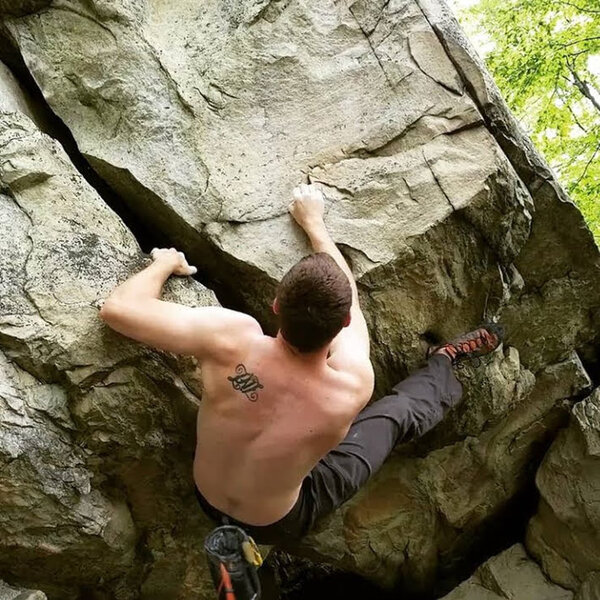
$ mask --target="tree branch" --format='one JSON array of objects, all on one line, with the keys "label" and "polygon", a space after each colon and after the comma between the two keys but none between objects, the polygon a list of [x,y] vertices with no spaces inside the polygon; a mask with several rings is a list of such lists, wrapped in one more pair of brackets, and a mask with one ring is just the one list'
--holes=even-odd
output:
[{"label": "tree branch", "polygon": [[566,0],[554,0],[554,3],[557,4],[570,6],[582,12],[596,14],[600,14],[600,10],[597,10],[585,8],[578,5],[572,2],[570,2]]},{"label": "tree branch", "polygon": [[592,92],[588,83],[582,80],[575,69],[574,63],[567,59],[566,62],[568,68],[574,80],[574,84],[584,97],[586,97],[593,105],[600,114],[600,104]]},{"label": "tree branch", "polygon": [[588,133],[588,130],[584,127],[582,125],[579,121],[577,117],[570,104],[567,103],[566,105],[574,120],[577,125],[584,133]]},{"label": "tree branch", "polygon": [[583,38],[567,43],[556,43],[557,46],[563,48],[578,44],[579,43],[587,41],[600,40],[600,36],[590,36],[592,37]]},{"label": "tree branch", "polygon": [[600,142],[599,142],[596,147],[591,157],[587,163],[582,173],[574,185],[572,189],[575,189],[577,186],[581,181],[587,172],[587,171],[589,167],[595,159],[596,155],[600,149]]}]

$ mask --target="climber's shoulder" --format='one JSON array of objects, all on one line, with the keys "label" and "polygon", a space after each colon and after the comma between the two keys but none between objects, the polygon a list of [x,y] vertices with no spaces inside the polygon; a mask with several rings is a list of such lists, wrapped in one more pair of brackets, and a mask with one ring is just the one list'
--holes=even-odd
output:
[{"label": "climber's shoulder", "polygon": [[263,331],[258,321],[248,314],[233,310],[220,307],[202,307],[196,309],[189,324],[195,337],[195,355],[201,359],[208,359],[230,361],[232,355],[239,353],[240,349],[250,344],[257,339],[263,337]]}]

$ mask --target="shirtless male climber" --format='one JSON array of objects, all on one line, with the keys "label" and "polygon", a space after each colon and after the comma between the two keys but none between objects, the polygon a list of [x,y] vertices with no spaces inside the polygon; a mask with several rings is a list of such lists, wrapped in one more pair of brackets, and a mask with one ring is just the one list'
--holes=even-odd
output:
[{"label": "shirtless male climber", "polygon": [[225,516],[230,524],[240,526],[259,543],[278,544],[304,536],[318,518],[331,512],[355,494],[384,461],[397,443],[419,437],[439,422],[449,408],[458,402],[463,391],[452,370],[452,364],[462,358],[489,353],[499,345],[501,334],[498,328],[488,325],[429,351],[428,365],[394,387],[392,393],[365,408],[373,390],[374,377],[369,355],[369,336],[352,272],[328,233],[323,220],[324,205],[322,194],[313,184],[295,187],[290,212],[309,237],[314,253],[296,263],[281,280],[272,306],[280,324],[276,338],[264,334],[258,322],[249,315],[219,307],[193,308],[159,300],[164,283],[172,274],[186,276],[196,272],[175,249],[154,249],[152,264],[116,288],[103,305],[100,316],[116,331],[156,348],[198,357],[205,389],[198,418],[194,474],[198,499],[206,514],[221,525]]}]

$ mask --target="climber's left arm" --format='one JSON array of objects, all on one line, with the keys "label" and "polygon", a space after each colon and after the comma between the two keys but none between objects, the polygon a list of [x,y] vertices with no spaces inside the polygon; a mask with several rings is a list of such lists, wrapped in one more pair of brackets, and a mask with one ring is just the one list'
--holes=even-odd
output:
[{"label": "climber's left arm", "polygon": [[162,350],[197,356],[201,361],[208,358],[218,361],[230,360],[232,347],[247,335],[262,335],[262,330],[256,320],[245,314],[219,307],[189,307],[159,299],[165,282],[171,274],[184,276],[194,274],[196,269],[188,265],[183,254],[173,249],[161,249],[152,251],[153,263],[117,287],[105,301],[100,313],[101,318],[113,329],[126,336]]}]

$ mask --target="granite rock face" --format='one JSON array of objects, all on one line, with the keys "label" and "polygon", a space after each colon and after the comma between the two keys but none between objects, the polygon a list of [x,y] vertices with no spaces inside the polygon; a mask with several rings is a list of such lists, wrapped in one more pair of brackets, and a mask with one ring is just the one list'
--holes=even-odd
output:
[{"label": "granite rock face", "polygon": [[[268,331],[273,325],[269,307],[278,278],[310,248],[287,213],[292,188],[301,181],[316,182],[326,194],[327,226],[353,267],[370,330],[379,394],[420,364],[427,342],[471,329],[486,318],[503,321],[508,333],[505,343],[481,368],[461,371],[466,397],[441,426],[416,444],[400,448],[371,484],[297,549],[385,583],[428,593],[458,565],[475,559],[491,532],[531,485],[536,469],[574,399],[591,386],[582,362],[596,363],[600,315],[600,254],[580,215],[524,136],[442,2],[425,0],[221,0],[165,2],[161,0],[0,0],[0,52],[10,48],[37,82],[46,103],[73,135],[80,154],[147,231],[186,251],[204,281],[233,306],[253,313]],[[0,121],[1,220],[9,234],[0,238],[0,339],[5,375],[6,446],[0,458],[17,471],[1,481],[12,516],[0,525],[0,573],[44,590],[51,597],[74,598],[90,589],[114,598],[195,598],[205,579],[200,548],[204,525],[191,496],[194,396],[200,393],[192,364],[126,342],[99,323],[96,307],[116,284],[145,263],[131,233],[80,176],[57,144],[38,132],[26,118],[3,111]],[[216,302],[198,283],[175,281],[169,297],[197,306]],[[40,498],[40,511],[22,508],[18,488]],[[80,566],[74,570],[69,548],[80,549]],[[43,524],[56,520],[62,527],[48,532]],[[57,465],[48,458],[47,447],[55,448]],[[27,452],[12,440],[29,440]],[[40,564],[34,577],[27,564]]]},{"label": "granite rock face", "polygon": [[39,591],[25,590],[21,588],[16,588],[11,586],[0,580],[0,600],[47,600],[46,595]]},{"label": "granite rock face", "polygon": [[576,591],[583,585],[580,595],[593,597],[592,589],[598,590],[598,573],[600,569],[600,390],[596,389],[590,397],[574,406],[569,427],[559,435],[548,452],[536,477],[536,481],[541,497],[538,513],[530,522],[527,538],[527,548],[539,561],[550,578],[564,586]]},{"label": "granite rock face", "polygon": [[[390,370],[416,366],[427,334],[450,335],[487,317],[499,316],[510,325],[511,338],[528,366],[537,369],[591,340],[590,315],[596,320],[599,301],[597,251],[577,211],[551,179],[547,193],[538,189],[548,174],[539,165],[537,181],[515,169],[487,125],[480,98],[470,93],[471,83],[454,66],[432,26],[431,10],[414,0],[323,2],[313,0],[167,3],[156,0],[105,2],[64,0],[22,17],[5,16],[5,25],[52,109],[68,125],[83,155],[140,218],[178,243],[214,282],[224,286],[235,301],[269,323],[269,305],[277,279],[309,248],[287,213],[292,188],[302,179],[320,183],[328,199],[327,220],[335,239],[351,259],[370,318],[380,389],[391,383]],[[581,232],[572,241],[561,234],[568,212],[568,222]],[[553,329],[550,333],[539,322],[538,313],[552,315]],[[568,317],[559,314],[567,301],[574,307]]]},{"label": "granite rock face", "polygon": [[[191,465],[199,384],[192,362],[148,350],[107,330],[98,317],[99,304],[115,285],[145,264],[137,243],[119,219],[77,172],[58,143],[43,134],[21,113],[0,111],[0,424],[0,572],[11,579],[42,588],[53,598],[78,598],[85,589],[123,599],[136,597],[141,584],[154,588],[145,597],[156,597],[161,585],[178,586],[199,584],[207,574],[191,561],[201,564],[201,541],[208,524],[201,519],[192,494]],[[189,305],[216,305],[215,296],[196,282],[172,281],[169,296]]]},{"label": "granite rock face", "polygon": [[[597,307],[598,284],[597,280],[598,264],[596,259],[591,259],[597,252],[591,233],[582,223],[581,214],[554,177],[553,173],[512,114],[483,63],[468,41],[444,0],[417,0],[430,25],[436,34],[478,108],[489,130],[530,193],[535,209],[530,237],[514,263],[524,285],[503,313],[503,320],[516,326],[526,324],[520,333],[511,333],[528,364],[538,364],[541,356],[559,356],[567,345],[578,347],[580,354],[594,362],[598,360],[598,338],[600,314]],[[536,318],[537,312],[543,312],[548,320]],[[582,329],[576,324],[584,322],[589,324]],[[561,305],[570,307],[567,311],[557,308]]]},{"label": "granite rock face", "polygon": [[443,598],[443,600],[573,600],[573,593],[553,583],[546,578],[539,567],[527,554],[521,544],[517,544],[489,560],[480,567],[471,578]]},{"label": "granite rock face", "polygon": [[[247,308],[265,320],[276,280],[309,248],[287,213],[292,187],[304,178],[321,184],[329,201],[327,219],[335,238],[352,261],[371,315],[375,347],[390,350],[376,355],[381,377],[394,363],[415,365],[424,332],[449,333],[482,318],[487,298],[492,315],[505,289],[517,275],[510,268],[530,234],[532,204],[528,193],[488,130],[416,2],[375,3],[309,2],[212,2],[127,2],[117,3],[61,2],[30,16],[6,18],[6,26],[53,110],[69,126],[83,154],[141,218],[173,237],[212,278],[222,283]],[[379,323],[391,303],[404,307]]]}]

